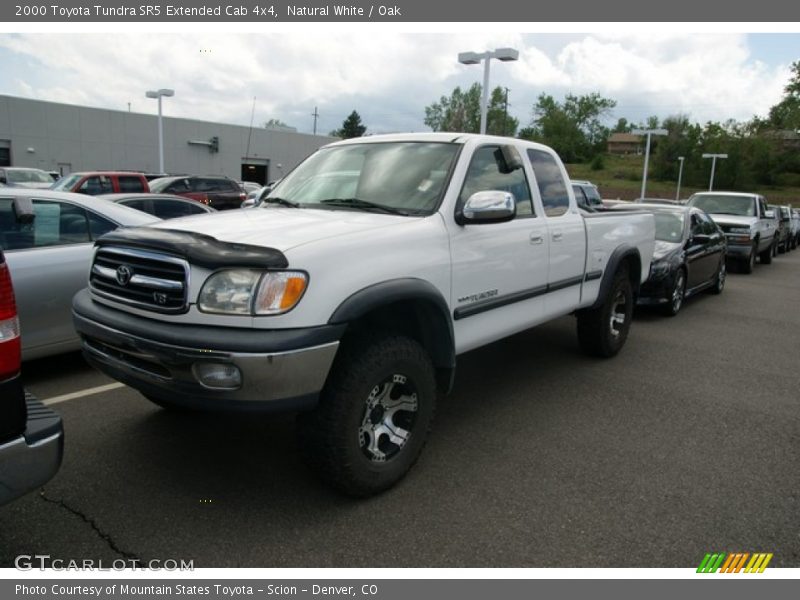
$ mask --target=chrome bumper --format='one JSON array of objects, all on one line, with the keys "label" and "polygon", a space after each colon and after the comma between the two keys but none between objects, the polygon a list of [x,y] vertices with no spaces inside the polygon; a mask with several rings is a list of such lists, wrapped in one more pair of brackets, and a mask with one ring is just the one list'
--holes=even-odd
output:
[{"label": "chrome bumper", "polygon": [[28,407],[28,426],[24,434],[0,445],[0,505],[5,504],[45,484],[57,473],[61,463],[63,452],[63,430],[60,417],[53,411],[43,405],[29,394],[26,395]]}]

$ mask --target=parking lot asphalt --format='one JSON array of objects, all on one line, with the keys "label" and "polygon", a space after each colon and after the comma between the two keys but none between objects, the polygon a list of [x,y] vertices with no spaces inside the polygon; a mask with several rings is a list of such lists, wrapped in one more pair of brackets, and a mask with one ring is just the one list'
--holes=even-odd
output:
[{"label": "parking lot asphalt", "polygon": [[[614,360],[583,357],[578,348],[573,317],[567,317],[461,356],[454,393],[440,400],[433,432],[418,464],[396,488],[367,501],[344,498],[320,484],[304,466],[295,447],[292,415],[241,417],[167,413],[126,387],[58,403],[66,429],[65,459],[59,474],[42,490],[0,509],[0,566],[11,566],[19,554],[45,554],[64,559],[191,559],[199,567],[696,567],[707,551],[773,552],[772,566],[800,567],[800,252],[792,252],[746,275],[731,274],[722,296],[702,294],[688,301],[676,318],[638,310],[626,347]],[[71,354],[24,364],[25,384],[43,399],[111,382]]]}]

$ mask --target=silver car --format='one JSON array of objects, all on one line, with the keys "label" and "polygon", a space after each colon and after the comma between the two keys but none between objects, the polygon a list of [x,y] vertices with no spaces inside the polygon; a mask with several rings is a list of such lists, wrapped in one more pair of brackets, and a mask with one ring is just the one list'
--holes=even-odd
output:
[{"label": "silver car", "polygon": [[161,220],[149,214],[111,202],[84,195],[62,192],[7,187],[0,189],[0,246],[4,250],[14,287],[20,322],[23,361],[77,349],[81,346],[72,325],[71,298],[87,284],[89,267],[93,252],[93,241],[102,234],[122,226],[138,226]]}]

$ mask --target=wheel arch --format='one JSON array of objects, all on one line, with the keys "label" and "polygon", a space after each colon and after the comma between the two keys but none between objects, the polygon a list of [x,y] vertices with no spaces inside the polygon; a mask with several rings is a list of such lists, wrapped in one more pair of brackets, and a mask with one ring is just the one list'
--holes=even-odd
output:
[{"label": "wheel arch", "polygon": [[329,324],[346,324],[345,338],[350,334],[366,328],[383,328],[410,336],[419,342],[429,354],[437,373],[437,384],[440,390],[448,393],[452,386],[456,362],[454,332],[448,304],[438,289],[428,281],[415,278],[402,278],[382,282],[365,287],[346,298],[335,310],[328,321]]},{"label": "wheel arch", "polygon": [[623,244],[613,251],[606,265],[600,285],[597,298],[593,304],[588,308],[591,310],[600,307],[610,290],[617,272],[621,266],[628,265],[628,273],[635,299],[638,294],[641,284],[640,278],[641,268],[641,257],[637,248],[627,244]]}]

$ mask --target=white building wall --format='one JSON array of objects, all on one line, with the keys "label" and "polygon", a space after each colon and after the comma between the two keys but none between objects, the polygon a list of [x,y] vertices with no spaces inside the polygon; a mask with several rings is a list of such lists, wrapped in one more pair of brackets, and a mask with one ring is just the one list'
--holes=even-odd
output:
[{"label": "white building wall", "polygon": [[[0,139],[11,142],[11,161],[13,166],[35,167],[56,172],[60,164],[69,165],[71,171],[122,169],[158,173],[158,142],[157,115],[76,106],[0,95]],[[222,174],[238,180],[241,174],[241,165],[248,158],[269,161],[269,179],[282,176],[276,165],[281,163],[284,174],[318,148],[336,139],[332,137],[255,128],[250,132],[249,127],[164,116],[165,171],[172,173],[201,174]],[[189,140],[209,141],[213,136],[219,137],[219,153],[211,153],[207,146],[188,145]],[[248,153],[248,134],[250,134],[250,145]]]}]

